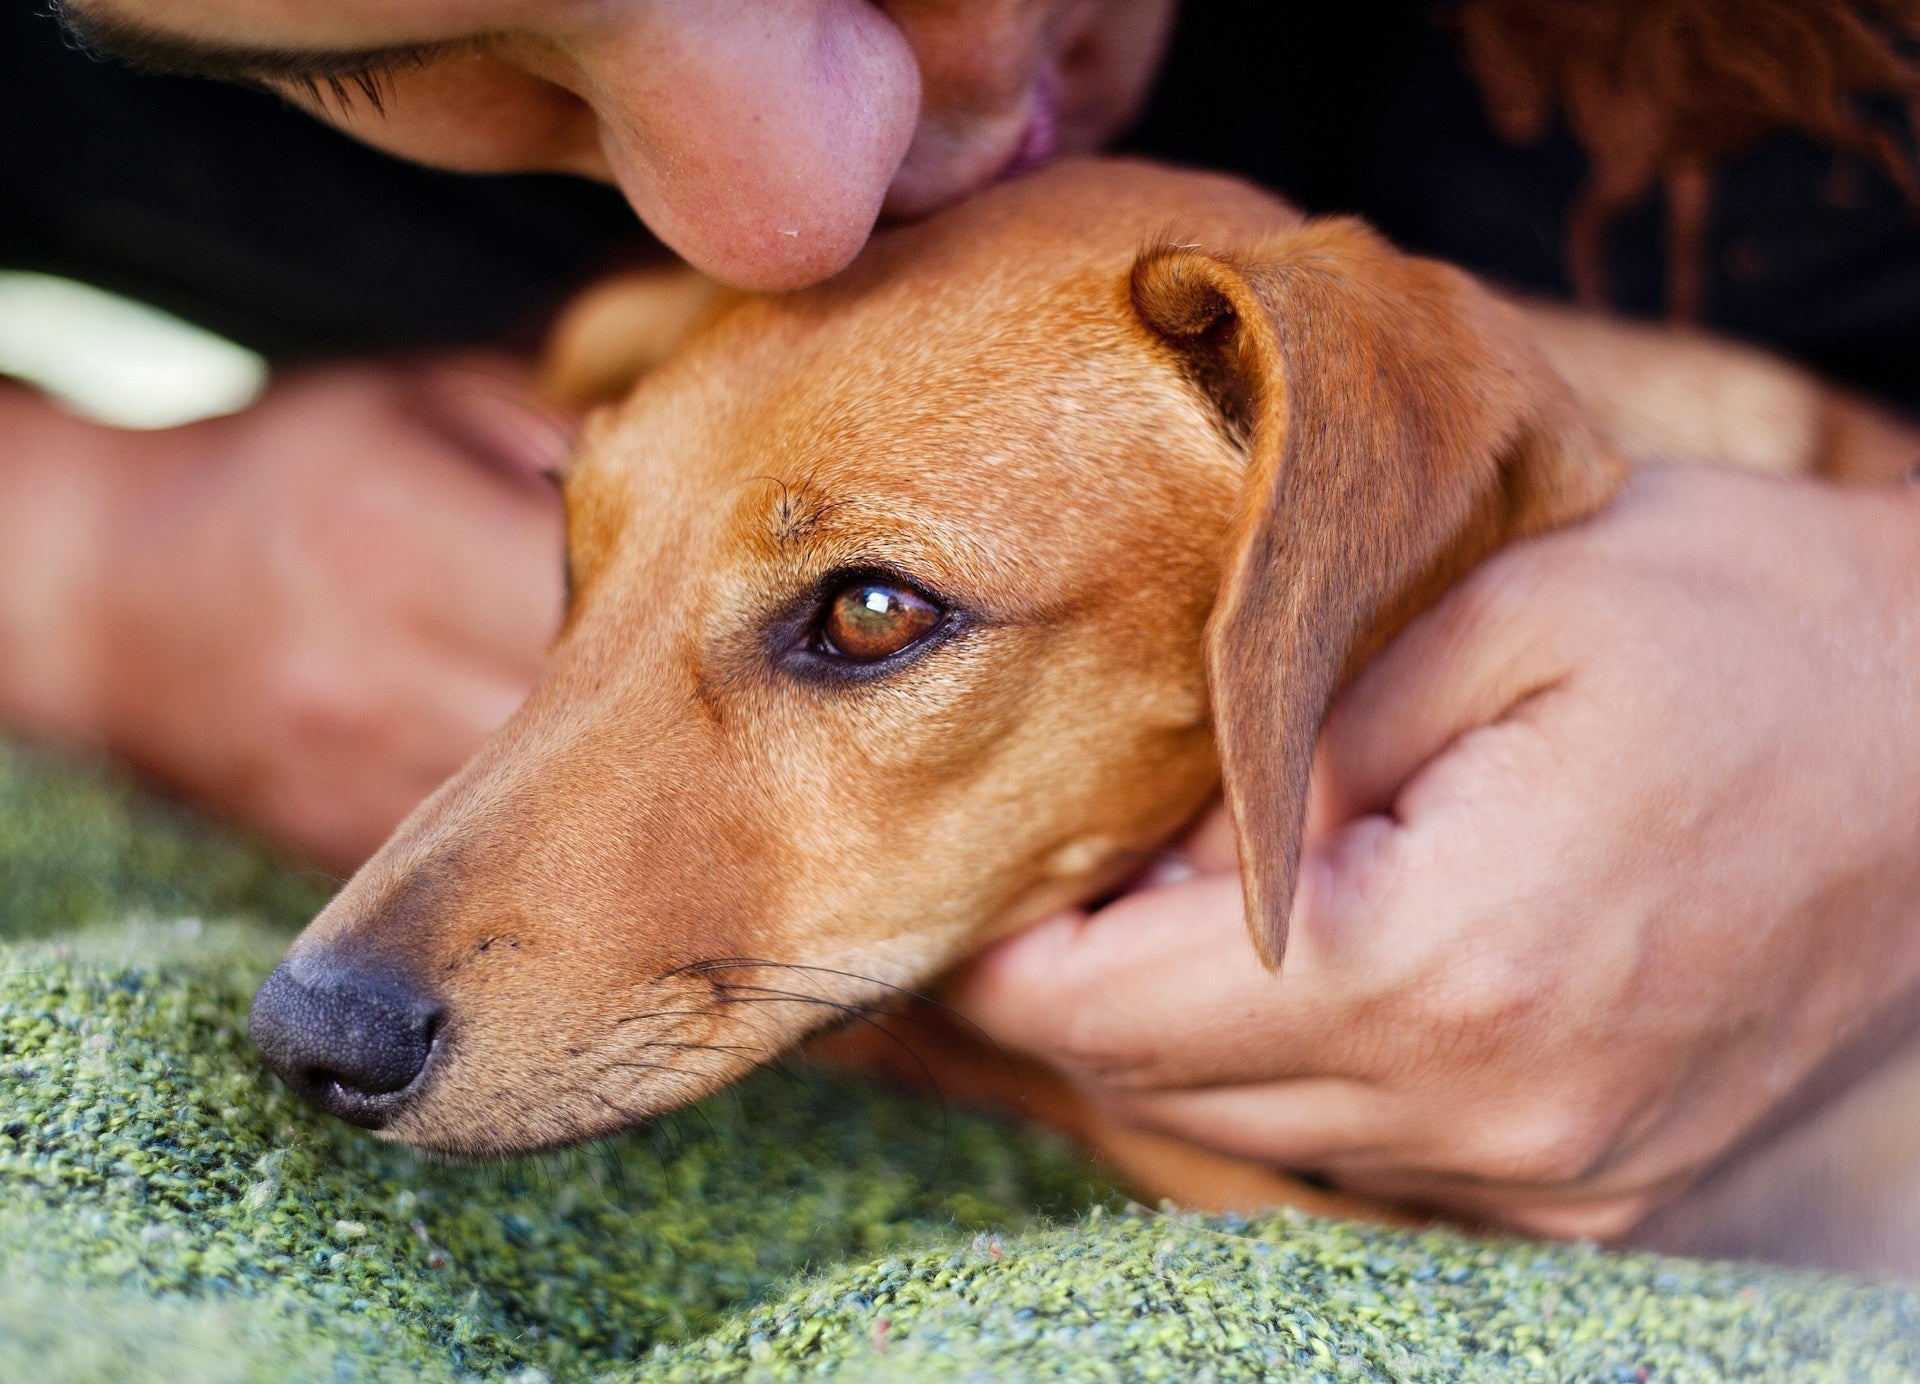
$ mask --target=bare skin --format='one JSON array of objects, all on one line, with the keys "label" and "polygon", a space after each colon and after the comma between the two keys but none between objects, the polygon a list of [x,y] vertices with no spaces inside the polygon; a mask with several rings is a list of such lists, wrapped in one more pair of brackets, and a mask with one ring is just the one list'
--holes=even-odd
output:
[{"label": "bare skin", "polygon": [[515,398],[527,388],[504,361],[465,360],[328,367],[285,376],[247,413],[156,434],[123,433],[62,416],[19,387],[0,392],[0,430],[14,450],[0,470],[0,647],[22,653],[0,684],[0,721],[40,738],[106,749],[344,875],[516,707],[535,675],[561,606],[561,519],[557,495],[540,470],[559,461],[565,436]]},{"label": "bare skin", "polygon": [[[1594,527],[1504,557],[1391,647],[1342,702],[1324,748],[1320,815],[1284,983],[1257,966],[1217,855],[1200,878],[1046,925],[1005,945],[962,981],[960,1000],[998,1039],[1061,1066],[1124,1116],[1227,1149],[1320,1168],[1357,1187],[1413,1193],[1548,1234],[1614,1230],[1718,1153],[1848,1038],[1913,1002],[1920,973],[1910,859],[1920,752],[1912,734],[1914,519],[1906,502],[1837,496],[1823,486],[1699,477],[1647,485]],[[215,804],[342,865],[372,848],[426,783],[453,769],[532,678],[559,563],[549,503],[493,470],[456,484],[452,444],[379,378],[346,372],[334,384],[407,513],[459,513],[430,538],[446,547],[402,579],[368,561],[356,526],[308,524],[298,505],[338,503],[340,451],[314,458],[300,384],[275,391],[257,415],[166,440],[104,435],[15,390],[0,407],[0,718],[69,743],[105,743]],[[446,43],[387,77],[388,114],[297,95],[353,134],[424,161],[465,168],[554,168],[617,181],[645,220],[693,263],[743,287],[788,287],[825,277],[856,253],[881,210],[921,215],[1026,161],[1099,144],[1140,98],[1163,40],[1166,0],[1108,5],[790,0],[762,7],[570,0],[95,0],[85,14],[208,44],[331,51]],[[90,535],[170,528],[195,547],[95,547]],[[1649,860],[1641,849],[1648,803],[1670,824],[1674,848]],[[343,603],[292,599],[279,578],[309,572]],[[166,460],[135,492],[122,481],[149,454]],[[1148,992],[1179,996],[1177,1015],[1147,1004]],[[264,668],[309,672],[292,687]]]}]

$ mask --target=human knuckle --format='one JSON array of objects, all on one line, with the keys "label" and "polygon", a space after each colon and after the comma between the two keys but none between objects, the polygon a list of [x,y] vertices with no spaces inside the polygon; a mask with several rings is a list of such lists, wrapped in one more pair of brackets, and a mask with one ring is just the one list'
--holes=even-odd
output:
[{"label": "human knuckle", "polygon": [[1554,988],[1550,977],[1525,956],[1505,948],[1491,946],[1468,951],[1432,968],[1418,991],[1426,1026],[1484,1046],[1509,1040],[1536,1019],[1550,999]]},{"label": "human knuckle", "polygon": [[260,706],[264,715],[276,727],[275,738],[289,748],[328,752],[387,741],[388,721],[366,684],[345,666],[331,666],[328,661],[294,654],[274,660],[261,677]]},{"label": "human knuckle", "polygon": [[1050,1055],[1054,1063],[1082,1081],[1105,1087],[1126,1090],[1140,1089],[1150,1084],[1147,1068],[1136,1048],[1103,1017],[1082,1011],[1068,1014],[1050,1037]]},{"label": "human knuckle", "polygon": [[1489,1123],[1477,1138],[1467,1141],[1466,1171],[1490,1180],[1538,1185],[1575,1185],[1589,1180],[1604,1163],[1611,1146],[1608,1121],[1595,1112],[1569,1101],[1538,1105]]}]

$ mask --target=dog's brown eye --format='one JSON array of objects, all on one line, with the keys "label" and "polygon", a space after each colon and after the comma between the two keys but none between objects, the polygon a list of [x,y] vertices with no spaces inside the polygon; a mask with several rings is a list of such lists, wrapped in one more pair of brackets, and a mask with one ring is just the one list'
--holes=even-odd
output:
[{"label": "dog's brown eye", "polygon": [[858,581],[840,590],[830,602],[820,636],[827,651],[857,663],[878,662],[904,650],[930,633],[940,622],[942,610],[924,597],[905,587],[874,581]]}]

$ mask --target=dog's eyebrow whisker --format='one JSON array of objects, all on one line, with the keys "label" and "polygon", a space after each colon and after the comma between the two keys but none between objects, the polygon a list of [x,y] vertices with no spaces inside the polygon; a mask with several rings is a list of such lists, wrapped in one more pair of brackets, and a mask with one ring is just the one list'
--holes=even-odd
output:
[{"label": "dog's eyebrow whisker", "polygon": [[728,489],[737,490],[753,484],[767,484],[776,487],[781,491],[784,504],[790,496],[790,488],[787,482],[777,476],[769,474],[758,474],[745,477],[733,483]]},{"label": "dog's eyebrow whisker", "polygon": [[777,488],[779,497],[775,511],[771,516],[771,531],[776,541],[783,545],[791,544],[811,530],[825,514],[824,509],[811,498],[808,484],[804,480],[796,486],[775,475],[761,474],[742,478],[729,489],[737,489],[750,485],[763,484]]}]

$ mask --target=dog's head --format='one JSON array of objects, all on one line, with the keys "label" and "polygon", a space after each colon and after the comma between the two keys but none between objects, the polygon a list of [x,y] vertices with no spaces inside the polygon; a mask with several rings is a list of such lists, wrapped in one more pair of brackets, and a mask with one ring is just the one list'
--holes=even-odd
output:
[{"label": "dog's head", "polygon": [[1303,223],[1281,204],[1227,180],[1121,164],[1084,164],[1008,185],[923,226],[885,234],[847,275],[809,293],[693,305],[694,337],[589,425],[568,479],[570,611],[544,681],[470,765],[422,806],[303,936],[255,1002],[253,1032],[284,1076],[333,1111],[407,1141],[462,1156],[530,1149],[599,1134],[699,1097],[820,1027],[926,978],[1010,927],[1115,886],[1225,784],[1241,832],[1253,943],[1270,966],[1281,959],[1313,738],[1350,666],[1478,556],[1507,539],[1593,509],[1616,474],[1509,311],[1455,270],[1398,254],[1354,222]]}]

